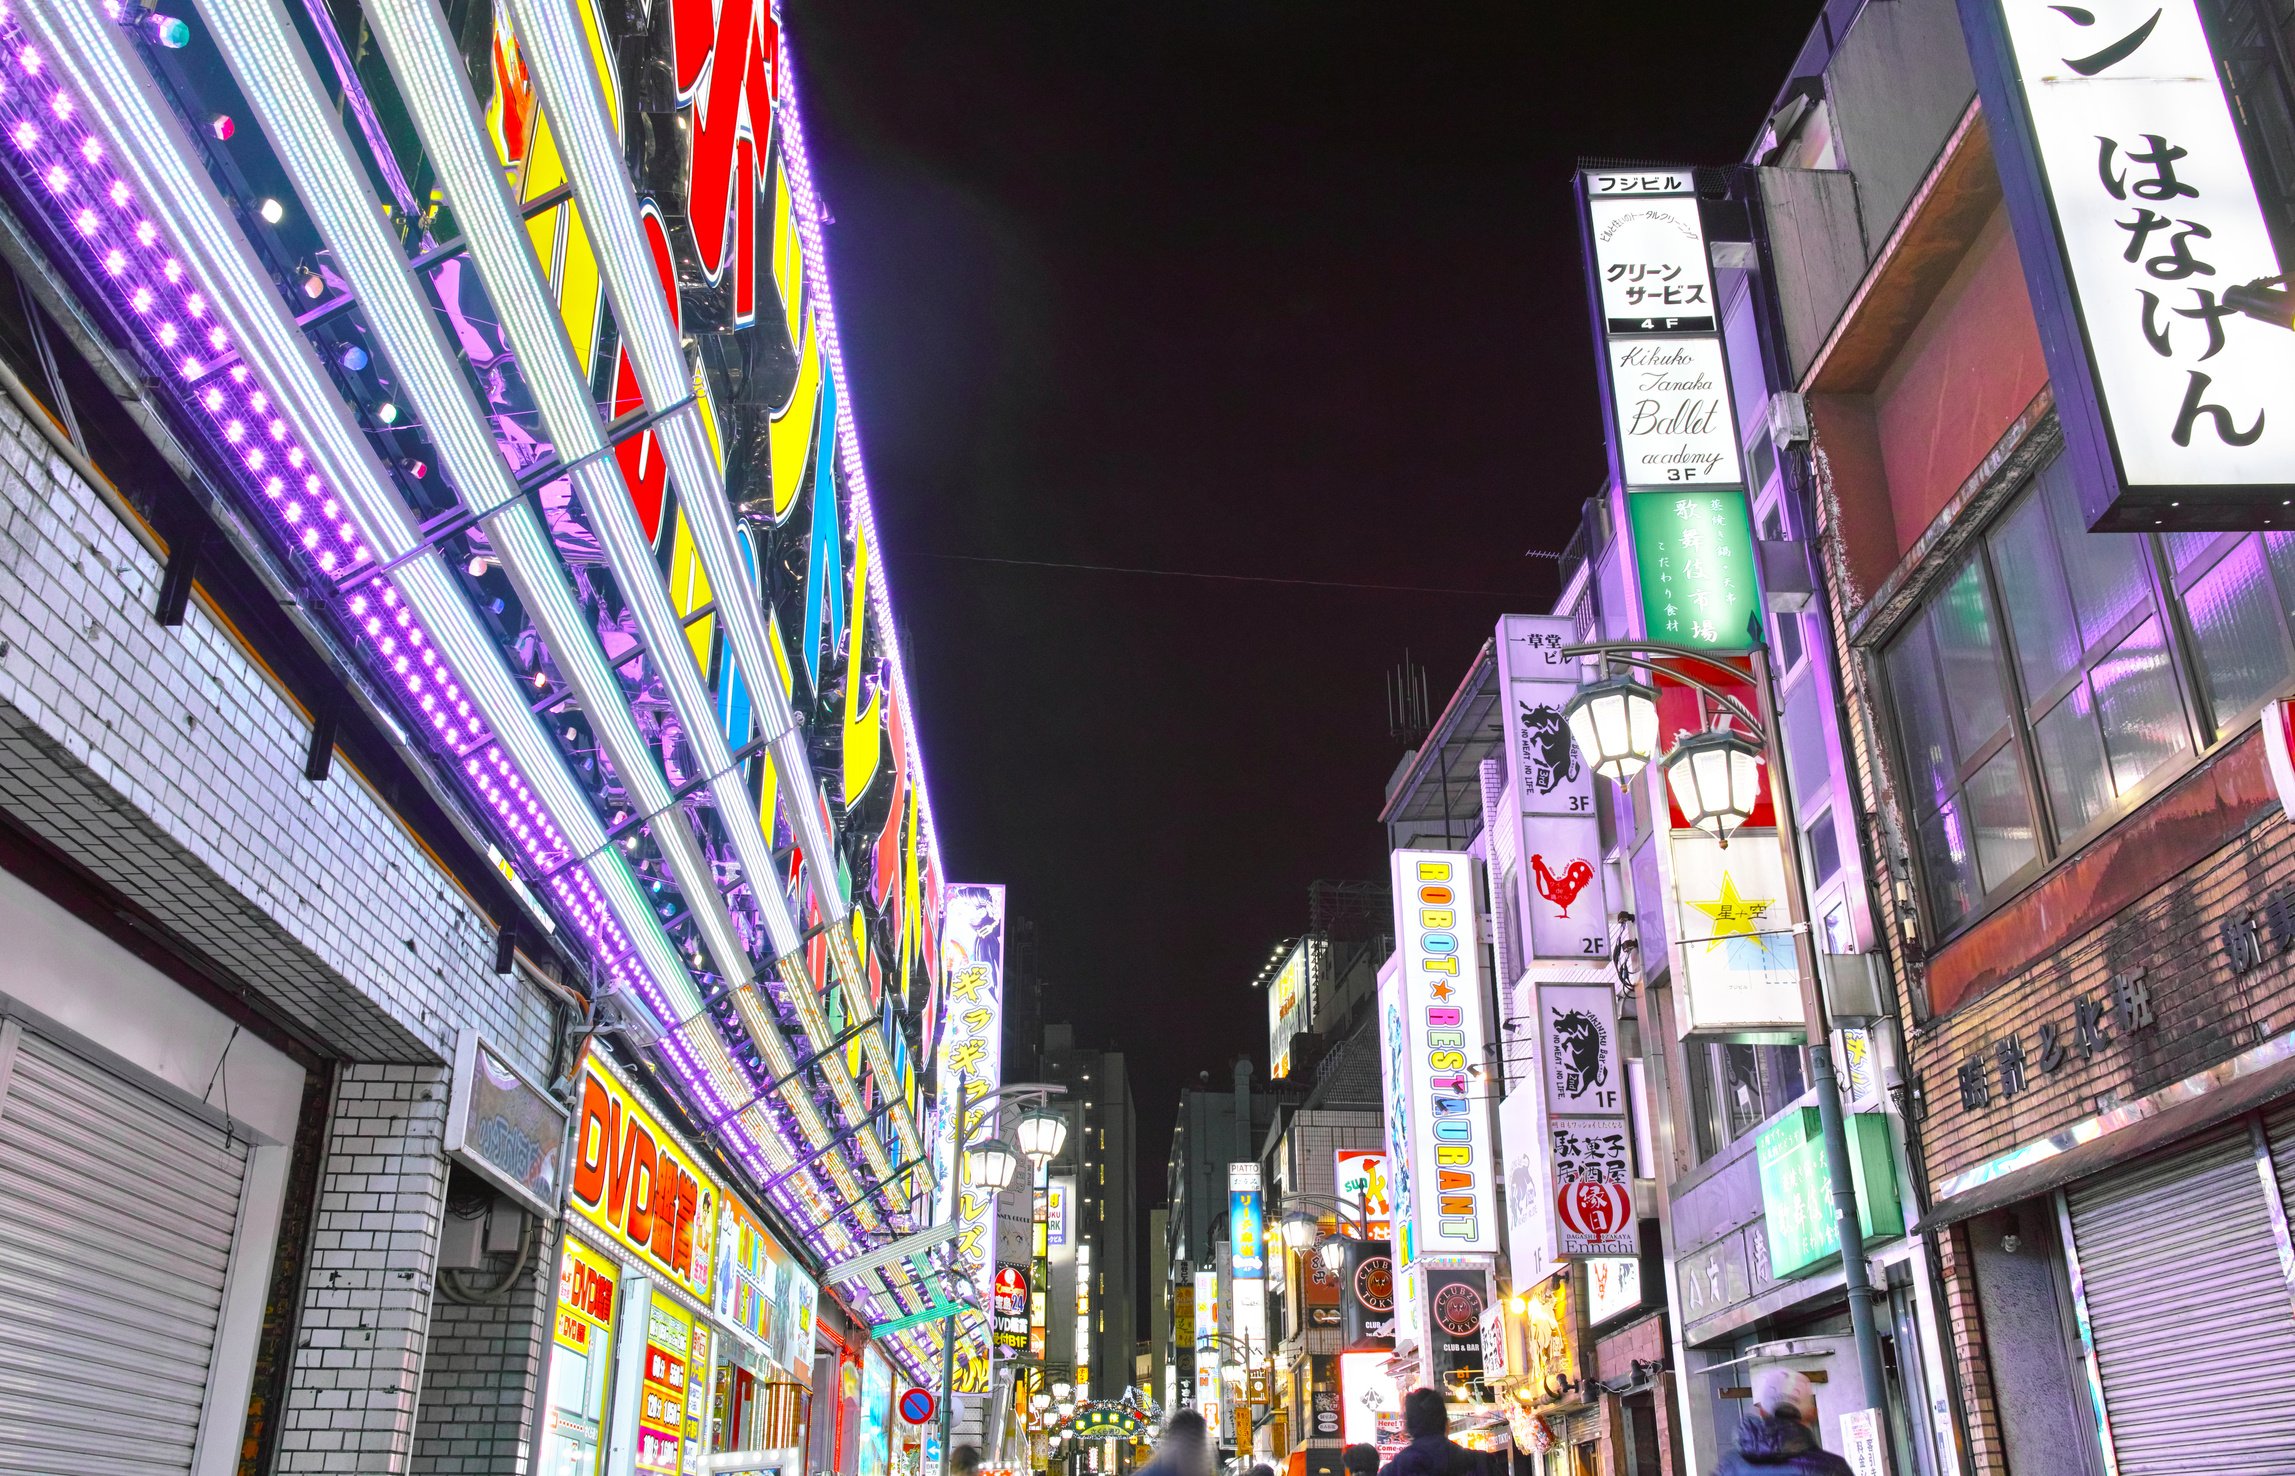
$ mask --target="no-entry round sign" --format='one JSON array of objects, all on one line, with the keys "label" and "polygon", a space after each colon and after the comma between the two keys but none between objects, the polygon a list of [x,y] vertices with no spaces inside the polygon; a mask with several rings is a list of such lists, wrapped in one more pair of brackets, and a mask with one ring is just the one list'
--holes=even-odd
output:
[{"label": "no-entry round sign", "polygon": [[937,1408],[936,1398],[931,1392],[921,1387],[911,1387],[903,1392],[898,1402],[898,1411],[906,1422],[920,1425],[928,1422],[933,1418]]}]

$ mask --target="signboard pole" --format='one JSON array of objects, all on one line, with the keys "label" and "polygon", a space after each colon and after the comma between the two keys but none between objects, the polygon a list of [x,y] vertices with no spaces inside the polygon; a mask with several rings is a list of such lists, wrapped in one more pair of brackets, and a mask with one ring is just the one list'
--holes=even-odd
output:
[{"label": "signboard pole", "polygon": [[[952,1430],[955,1356],[958,1316],[952,1315],[943,1320],[941,1379],[938,1432],[942,1471],[947,1471]],[[955,1148],[951,1166],[954,1213],[961,1215],[968,1109],[968,1078],[961,1070],[957,1075]]]},{"label": "signboard pole", "polygon": [[1865,1255],[1840,1090],[1833,1063],[1829,1016],[1818,977],[1800,866],[1798,827],[1785,764],[1775,761],[1779,743],[1778,706],[1766,646],[1756,645],[1750,653],[1763,733],[1771,753],[1767,769],[1781,843],[1789,913],[1808,1022],[1808,1051],[1820,1118],[1820,1130],[1832,1184],[1846,1295],[1865,1398],[1876,1406],[1887,1397],[1874,1317],[1872,1289]]}]

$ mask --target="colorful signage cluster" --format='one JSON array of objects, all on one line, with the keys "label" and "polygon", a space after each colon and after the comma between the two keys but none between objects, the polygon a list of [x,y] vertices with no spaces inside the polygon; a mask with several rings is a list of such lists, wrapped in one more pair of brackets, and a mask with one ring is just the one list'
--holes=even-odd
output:
[{"label": "colorful signage cluster", "polygon": [[1487,1063],[1488,1029],[1474,858],[1463,852],[1398,850],[1391,857],[1397,936],[1396,969],[1382,985],[1380,1002],[1389,1105],[1387,1146],[1397,1209],[1396,1246],[1398,1267],[1407,1272],[1421,1256],[1495,1252],[1498,1246],[1494,1191],[1496,1156],[1485,1090],[1470,1073]]},{"label": "colorful signage cluster", "polygon": [[1961,6],[2044,349],[2066,442],[2095,527],[2253,527],[2269,521],[2295,486],[2295,419],[2272,388],[2295,380],[2295,335],[2225,309],[2226,288],[2284,272],[2223,79],[2233,60],[2210,45],[2208,16],[2196,0],[2111,0],[2086,7],[1982,1]]}]

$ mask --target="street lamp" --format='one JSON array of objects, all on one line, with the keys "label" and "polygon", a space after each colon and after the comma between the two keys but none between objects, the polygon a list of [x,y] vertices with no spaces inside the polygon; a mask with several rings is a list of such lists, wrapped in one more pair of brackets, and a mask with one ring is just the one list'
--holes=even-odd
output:
[{"label": "street lamp", "polygon": [[1335,1278],[1342,1274],[1345,1268],[1346,1238],[1334,1236],[1317,1247],[1316,1254],[1326,1272]]},{"label": "street lamp", "polygon": [[1019,1150],[1034,1166],[1041,1167],[1057,1157],[1064,1146],[1068,1130],[1065,1116],[1040,1103],[1021,1114],[1015,1129],[1015,1136]]},{"label": "street lamp", "polygon": [[1673,801],[1693,826],[1716,836],[1724,847],[1731,832],[1746,823],[1756,808],[1764,763],[1761,748],[1746,736],[1724,726],[1683,737],[1661,763]]},{"label": "street lamp", "polygon": [[1581,686],[1565,706],[1565,718],[1579,751],[1595,772],[1621,785],[1655,756],[1659,726],[1656,689],[1630,676],[1612,676]]},{"label": "street lamp", "polygon": [[1282,1234],[1288,1247],[1295,1252],[1304,1252],[1313,1247],[1320,1236],[1320,1224],[1318,1218],[1304,1210],[1294,1210],[1285,1215],[1281,1223]]},{"label": "street lamp", "polygon": [[966,1155],[967,1178],[993,1192],[1001,1192],[1010,1187],[1017,1172],[1018,1156],[1010,1144],[999,1138],[991,1138],[970,1148]]},{"label": "street lamp", "polygon": [[[1886,1387],[1841,1099],[1831,1051],[1829,1015],[1822,988],[1816,985],[1815,957],[1799,861],[1789,777],[1783,766],[1764,762],[1767,750],[1778,737],[1772,668],[1754,623],[1746,671],[1707,651],[1664,641],[1630,640],[1569,645],[1554,653],[1561,657],[1596,658],[1664,676],[1704,693],[1744,732],[1723,727],[1684,737],[1662,761],[1670,795],[1693,825],[1723,840],[1752,813],[1763,768],[1768,769],[1798,973],[1803,981],[1810,1071],[1817,1098],[1820,1135],[1832,1184],[1836,1234],[1860,1375],[1865,1389],[1878,1401]],[[1655,695],[1643,682],[1610,676],[1583,686],[1565,707],[1566,721],[1593,769],[1621,784],[1655,755],[1657,731]],[[1759,717],[1734,695],[1715,683],[1752,686]]]}]

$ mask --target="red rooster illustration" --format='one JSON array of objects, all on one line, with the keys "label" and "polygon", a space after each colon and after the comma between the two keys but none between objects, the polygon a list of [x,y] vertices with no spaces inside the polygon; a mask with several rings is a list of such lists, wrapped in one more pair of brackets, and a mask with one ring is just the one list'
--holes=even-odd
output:
[{"label": "red rooster illustration", "polygon": [[1569,907],[1594,877],[1594,870],[1585,859],[1575,859],[1558,875],[1549,870],[1541,853],[1531,857],[1538,893],[1556,905],[1560,916],[1566,918]]}]

